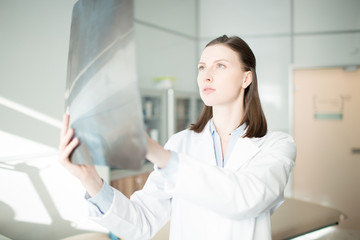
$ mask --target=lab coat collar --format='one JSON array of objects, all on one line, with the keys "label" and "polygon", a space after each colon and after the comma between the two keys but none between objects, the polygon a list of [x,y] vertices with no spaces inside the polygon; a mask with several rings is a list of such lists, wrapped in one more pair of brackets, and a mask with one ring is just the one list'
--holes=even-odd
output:
[{"label": "lab coat collar", "polygon": [[[231,135],[235,135],[237,137],[241,137],[246,131],[247,127],[246,123],[244,123],[238,127],[231,132]],[[216,131],[217,133],[213,120],[213,118],[211,118],[208,123],[209,123],[209,128],[208,128],[210,132],[213,135]]]},{"label": "lab coat collar", "polygon": [[[259,138],[247,138],[239,137],[226,164],[225,164],[224,168],[234,171],[238,170],[241,166],[255,156],[260,150],[256,143]],[[213,144],[212,135],[210,130],[210,122],[209,120],[206,126],[205,126],[203,131],[199,134],[201,145],[207,149],[206,154],[206,158],[208,163],[212,165],[216,166],[215,154]],[[246,127],[245,133],[247,129]]]}]

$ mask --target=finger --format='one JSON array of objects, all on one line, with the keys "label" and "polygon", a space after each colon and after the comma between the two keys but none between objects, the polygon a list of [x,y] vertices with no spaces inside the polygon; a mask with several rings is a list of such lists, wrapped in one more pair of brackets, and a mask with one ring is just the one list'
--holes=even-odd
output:
[{"label": "finger", "polygon": [[65,135],[66,136],[64,136],[60,139],[59,150],[62,151],[66,146],[67,145],[68,145],[74,134],[74,130],[71,128],[70,128]]},{"label": "finger", "polygon": [[69,156],[78,145],[79,144],[79,140],[78,138],[74,138],[64,149],[62,152],[62,155],[60,160],[64,163],[69,162],[70,162]]},{"label": "finger", "polygon": [[63,118],[62,124],[63,124],[61,129],[61,133],[60,137],[62,138],[67,133],[69,124],[69,120],[70,116],[68,114],[64,113]]}]

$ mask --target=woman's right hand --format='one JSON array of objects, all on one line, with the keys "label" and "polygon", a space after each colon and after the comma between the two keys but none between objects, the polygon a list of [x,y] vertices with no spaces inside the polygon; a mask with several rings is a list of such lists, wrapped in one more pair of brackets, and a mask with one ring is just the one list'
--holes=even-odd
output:
[{"label": "woman's right hand", "polygon": [[82,165],[71,163],[70,156],[73,151],[79,144],[79,139],[75,137],[73,139],[74,131],[71,127],[69,130],[69,121],[70,117],[68,114],[64,114],[63,119],[63,123],[60,136],[59,153],[59,162],[73,175],[78,178],[87,191],[91,197],[95,196],[101,189],[103,182],[101,178],[95,169],[94,165]]}]

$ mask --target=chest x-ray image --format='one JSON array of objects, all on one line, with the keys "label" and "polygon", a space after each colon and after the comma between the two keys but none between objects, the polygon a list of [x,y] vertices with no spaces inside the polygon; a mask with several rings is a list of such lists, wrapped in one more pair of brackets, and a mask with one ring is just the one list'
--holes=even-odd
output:
[{"label": "chest x-ray image", "polygon": [[145,161],[146,143],[144,132],[140,96],[136,78],[135,59],[135,50],[133,34],[133,0],[108,0],[104,1],[92,0],[80,0],[74,5],[72,17],[67,79],[65,95],[65,106],[69,109],[70,117],[70,127],[74,128],[75,134],[80,140],[80,144],[72,154],[71,159],[74,163],[83,164],[105,165],[116,168],[129,169],[139,169]]}]

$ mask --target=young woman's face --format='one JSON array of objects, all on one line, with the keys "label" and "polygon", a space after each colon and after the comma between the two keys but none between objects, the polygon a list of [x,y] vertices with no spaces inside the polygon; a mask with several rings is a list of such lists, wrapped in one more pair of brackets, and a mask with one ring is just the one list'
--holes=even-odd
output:
[{"label": "young woman's face", "polygon": [[198,76],[197,80],[201,97],[206,106],[224,105],[234,103],[235,101],[243,103],[243,95],[240,94],[242,89],[246,88],[251,82],[251,72],[246,72],[242,70],[243,68],[237,53],[225,45],[219,44],[206,47],[202,53],[198,66]]}]

